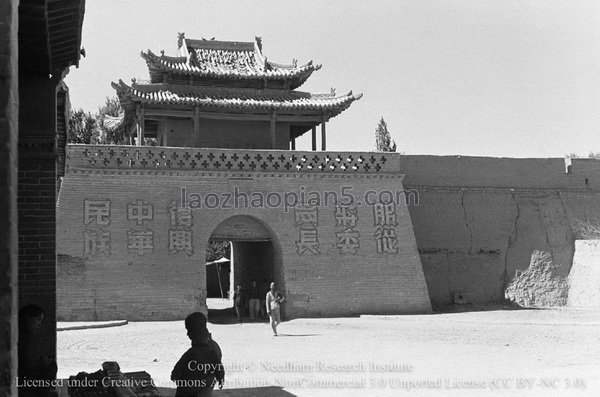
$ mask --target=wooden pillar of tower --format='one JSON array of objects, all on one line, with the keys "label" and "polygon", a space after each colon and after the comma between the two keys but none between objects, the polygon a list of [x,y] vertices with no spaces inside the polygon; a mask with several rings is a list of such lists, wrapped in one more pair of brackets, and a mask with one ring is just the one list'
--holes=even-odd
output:
[{"label": "wooden pillar of tower", "polygon": [[167,146],[167,119],[161,119],[158,124],[158,133],[159,137],[158,141],[160,146]]},{"label": "wooden pillar of tower", "polygon": [[199,106],[195,106],[194,109],[193,125],[195,138],[196,137],[198,140],[200,133],[200,111]]},{"label": "wooden pillar of tower", "polygon": [[316,151],[317,146],[316,139],[316,126],[313,126],[312,129],[312,151]]},{"label": "wooden pillar of tower", "polygon": [[277,115],[276,110],[273,110],[271,114],[270,125],[270,134],[271,148],[274,149],[276,148],[276,127]]},{"label": "wooden pillar of tower", "polygon": [[323,115],[321,126],[321,149],[322,151],[326,151],[326,117],[327,116]]},{"label": "wooden pillar of tower", "polygon": [[137,139],[136,145],[138,146],[142,146],[143,145],[144,137],[144,108],[142,107],[138,107],[138,117],[136,125]]},{"label": "wooden pillar of tower", "polygon": [[138,121],[136,124],[136,146],[141,146],[141,129],[140,125],[139,120]]}]

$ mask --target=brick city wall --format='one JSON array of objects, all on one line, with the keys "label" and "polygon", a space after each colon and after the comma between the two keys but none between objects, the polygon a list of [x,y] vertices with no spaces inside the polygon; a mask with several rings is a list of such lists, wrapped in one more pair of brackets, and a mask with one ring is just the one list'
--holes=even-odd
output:
[{"label": "brick city wall", "polygon": [[585,221],[600,221],[600,161],[592,159],[573,159],[570,167],[565,167],[565,159],[520,159],[453,156],[401,156],[401,168],[405,175],[405,186],[419,192],[419,205],[409,207],[431,300],[434,306],[451,304],[455,291],[465,295],[470,303],[501,302],[504,297],[504,289],[517,273],[528,268],[533,250],[551,251],[554,264],[561,275],[567,276],[571,268],[578,223]]},{"label": "brick city wall", "polygon": [[54,78],[29,76],[20,80],[19,93],[20,97],[18,195],[19,249],[19,307],[34,303],[45,311],[45,318],[40,335],[45,350],[40,353],[52,357],[56,357],[56,186],[57,179],[56,166],[56,88],[61,80]]},{"label": "brick city wall", "polygon": [[17,373],[17,312],[18,308],[17,281],[18,274],[17,195],[17,152],[18,130],[18,64],[17,60],[18,44],[18,2],[13,0],[0,2],[0,226],[0,341],[0,397],[16,395],[15,380]]},{"label": "brick city wall", "polygon": [[[393,206],[367,205],[364,199],[368,191],[402,192],[402,176],[398,172],[398,154],[369,158],[370,153],[348,153],[226,150],[154,148],[72,146],[68,147],[67,171],[60,192],[58,214],[58,316],[62,319],[180,319],[193,310],[205,310],[205,250],[212,233],[233,217],[251,218],[264,227],[272,238],[275,280],[287,296],[286,313],[287,317],[348,315],[367,313],[429,312],[430,305],[409,215],[403,199]],[[284,208],[276,202],[287,191],[313,199],[316,209]],[[337,209],[330,195],[326,204],[323,196],[326,191],[336,193],[340,201],[348,201],[341,193],[352,194],[361,206]],[[191,216],[181,209],[182,187],[186,189],[183,201],[191,207]],[[201,171],[194,168],[213,153],[214,157]],[[253,171],[250,165],[254,160],[264,171]],[[224,203],[224,194],[232,194],[232,202]],[[227,163],[235,163],[238,170],[228,170]],[[243,160],[245,153],[261,159]],[[322,172],[316,169],[322,160],[326,165]],[[311,192],[319,192],[319,204]],[[261,196],[265,203],[252,202]],[[191,241],[180,239],[192,235]],[[368,198],[376,201],[376,193]]]}]

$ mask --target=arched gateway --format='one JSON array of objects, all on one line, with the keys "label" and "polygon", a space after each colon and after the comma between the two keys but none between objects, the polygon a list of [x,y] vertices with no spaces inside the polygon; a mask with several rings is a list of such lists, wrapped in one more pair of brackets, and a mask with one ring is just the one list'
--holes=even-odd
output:
[{"label": "arched gateway", "polygon": [[217,266],[207,267],[207,289],[210,298],[210,291],[219,290],[228,292],[231,297],[237,283],[247,287],[251,284],[251,280],[256,280],[258,287],[262,289],[272,281],[276,282],[278,288],[285,290],[283,271],[284,266],[279,242],[277,237],[268,226],[256,217],[247,215],[236,215],[223,220],[210,235],[210,241],[224,241],[229,242],[231,247],[230,260],[227,267],[230,271],[225,281],[222,276],[211,276]]}]

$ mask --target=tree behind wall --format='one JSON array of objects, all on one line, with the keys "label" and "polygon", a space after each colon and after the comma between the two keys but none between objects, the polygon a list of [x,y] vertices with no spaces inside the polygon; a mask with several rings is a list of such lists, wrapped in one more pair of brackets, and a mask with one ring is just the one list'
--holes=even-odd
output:
[{"label": "tree behind wall", "polygon": [[97,124],[96,117],[89,112],[86,113],[83,109],[78,109],[74,111],[70,109],[69,113],[68,130],[67,139],[68,143],[93,144],[98,143],[99,131]]},{"label": "tree behind wall", "polygon": [[231,257],[230,245],[229,241],[210,240],[207,246],[206,251],[206,261],[211,262],[215,261],[224,257],[230,259]]},{"label": "tree behind wall", "polygon": [[378,125],[375,133],[376,141],[376,150],[383,152],[396,152],[396,142],[392,139],[388,129],[387,124],[382,117]]},{"label": "tree behind wall", "polygon": [[82,109],[73,110],[69,109],[69,120],[68,143],[95,144],[125,144],[126,129],[122,122],[118,122],[111,126],[106,126],[105,119],[109,116],[122,119],[123,112],[117,97],[107,97],[104,105],[99,106],[97,113],[93,114]]}]

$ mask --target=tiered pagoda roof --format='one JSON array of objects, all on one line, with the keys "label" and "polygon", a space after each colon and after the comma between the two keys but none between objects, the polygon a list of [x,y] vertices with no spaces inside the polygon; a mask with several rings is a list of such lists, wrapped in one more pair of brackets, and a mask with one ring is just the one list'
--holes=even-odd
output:
[{"label": "tiered pagoda roof", "polygon": [[150,80],[142,82],[134,80],[129,85],[120,80],[112,85],[116,91],[125,112],[124,121],[127,126],[139,121],[140,109],[144,109],[144,117],[164,117],[167,113],[176,117],[198,117],[227,119],[266,120],[276,117],[278,122],[289,122],[293,137],[298,136],[313,127],[341,113],[362,96],[351,91],[338,96],[332,88],[329,93],[315,94],[296,90],[321,66],[310,61],[300,66],[295,60],[288,64],[279,64],[267,60],[262,51],[262,43],[260,37],[251,42],[245,42],[187,39],[180,33],[178,43],[178,53],[174,56],[158,55],[149,50],[141,53],[148,66]]},{"label": "tiered pagoda roof", "polygon": [[230,42],[210,40],[195,40],[183,39],[180,45],[179,51],[182,56],[174,57],[154,54],[151,50],[141,53],[148,66],[152,83],[162,82],[164,73],[170,73],[203,78],[227,80],[255,80],[262,86],[265,80],[284,82],[283,88],[296,89],[305,82],[313,72],[320,69],[322,65],[314,65],[312,61],[298,67],[296,60],[290,64],[279,64],[269,61],[262,53],[260,39],[256,38],[256,42]]}]

